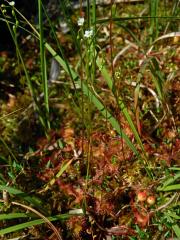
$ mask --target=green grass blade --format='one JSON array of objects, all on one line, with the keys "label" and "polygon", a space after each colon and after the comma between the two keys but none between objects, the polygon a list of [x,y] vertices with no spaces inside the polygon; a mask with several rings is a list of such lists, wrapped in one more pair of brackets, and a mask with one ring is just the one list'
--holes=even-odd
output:
[{"label": "green grass blade", "polygon": [[43,25],[42,9],[42,5],[41,0],[38,0],[38,11],[39,25],[40,43],[40,55],[41,67],[41,71],[42,83],[44,96],[45,112],[46,118],[45,116],[46,121],[47,129],[50,129],[49,114],[49,107],[48,90],[48,81],[47,77],[46,60],[46,56],[44,44],[45,40],[44,38]]},{"label": "green grass blade", "polygon": [[97,65],[103,76],[104,76],[110,90],[111,89],[112,91],[113,85],[112,80],[110,75],[109,75],[108,71],[104,66],[104,61],[98,57],[96,61]]},{"label": "green grass blade", "polygon": [[164,82],[165,82],[161,71],[159,65],[158,60],[157,62],[156,58],[152,58],[150,62],[150,67],[149,65],[152,74],[153,76],[153,78],[152,79],[154,83],[158,94],[160,99],[163,100],[163,88]]},{"label": "green grass blade", "polygon": [[[35,220],[23,223],[9,227],[5,228],[0,230],[0,234],[2,237],[2,235],[17,231],[25,228],[31,227],[37,225],[41,225],[39,224],[45,223],[45,220],[41,219],[36,219],[38,220]],[[68,218],[73,215],[67,214],[60,214],[62,215],[57,215],[52,217],[46,218],[50,221],[64,220],[68,219]]]},{"label": "green grass blade", "polygon": [[145,153],[143,145],[138,133],[134,124],[128,111],[127,108],[124,103],[122,99],[120,98],[122,97],[119,97],[118,102],[120,110],[122,111],[132,131],[134,135],[136,140],[144,153]]},{"label": "green grass blade", "polygon": [[42,211],[42,209],[44,213],[45,212],[42,207],[42,202],[39,198],[32,196],[34,197],[32,197],[28,195],[22,191],[18,189],[6,186],[7,185],[0,185],[0,189],[1,191],[5,190],[10,194],[17,196],[17,197],[22,199],[23,200],[28,202]]},{"label": "green grass blade", "polygon": [[33,217],[31,216],[35,217],[37,215],[33,215],[28,213],[29,214],[23,213],[10,213],[6,214],[0,214],[0,220],[9,220],[13,219],[26,218]]},{"label": "green grass blade", "polygon": [[[167,19],[175,21],[179,21],[180,19],[180,17],[178,16],[160,16],[156,17],[146,16],[139,17],[141,16],[136,16],[138,17],[114,17],[112,18],[113,22],[116,22],[114,23],[119,22],[127,21],[138,20],[146,20],[154,18],[155,20],[155,18],[162,19]],[[110,18],[104,18],[102,19],[97,19],[96,23],[99,24],[106,23],[110,23],[108,22],[112,19]]]},{"label": "green grass blade", "polygon": [[150,27],[149,32],[150,30],[150,43],[151,45],[154,40],[155,39],[158,37],[158,6],[159,0],[150,0]]},{"label": "green grass blade", "polygon": [[[0,140],[9,153],[11,157],[16,161],[14,162],[18,162],[17,158],[16,157],[9,146],[8,145],[0,135]],[[10,165],[10,167],[11,167],[11,166]]]},{"label": "green grass blade", "polygon": [[180,190],[180,184],[175,184],[173,185],[167,186],[161,189],[161,191],[176,191]]}]

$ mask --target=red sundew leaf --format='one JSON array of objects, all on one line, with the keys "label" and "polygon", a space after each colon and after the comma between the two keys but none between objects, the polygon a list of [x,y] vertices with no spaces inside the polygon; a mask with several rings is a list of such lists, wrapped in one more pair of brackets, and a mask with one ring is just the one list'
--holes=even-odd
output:
[{"label": "red sundew leaf", "polygon": [[92,147],[93,157],[103,157],[104,155],[105,150],[105,146],[104,143],[102,143],[97,147]]},{"label": "red sundew leaf", "polygon": [[147,214],[148,215],[144,215],[138,212],[134,213],[134,214],[136,221],[136,222],[139,226],[144,227],[148,225],[149,221],[149,215]]},{"label": "red sundew leaf", "polygon": [[151,143],[144,143],[144,148],[146,153],[150,155],[152,155],[153,154],[155,150],[152,146]]},{"label": "red sundew leaf", "polygon": [[38,178],[46,182],[47,182],[54,177],[55,173],[54,169],[47,169],[42,173],[38,173],[37,176]]},{"label": "red sundew leaf", "polygon": [[115,226],[113,227],[112,227],[108,229],[106,229],[108,234],[108,235],[121,236],[128,236],[126,235],[131,236],[135,236],[136,234],[136,232],[132,229],[125,226]]},{"label": "red sundew leaf", "polygon": [[80,151],[87,152],[88,152],[88,143],[87,139],[79,138],[80,139],[76,139],[76,148],[80,150]]},{"label": "red sundew leaf", "polygon": [[106,201],[105,199],[101,201],[98,199],[96,199],[96,205],[94,211],[95,209],[95,212],[101,215],[111,215],[109,214],[113,215],[114,206],[113,203]]},{"label": "red sundew leaf", "polygon": [[62,136],[64,139],[65,140],[69,139],[70,138],[74,137],[74,129],[69,127],[65,128],[64,128],[62,132]]},{"label": "red sundew leaf", "polygon": [[104,174],[108,174],[113,175],[118,174],[119,169],[117,163],[116,165],[114,164],[109,163],[105,165],[104,168]]},{"label": "red sundew leaf", "polygon": [[79,188],[75,189],[75,187],[70,184],[66,184],[61,181],[59,179],[56,181],[59,186],[61,190],[63,190],[65,194],[72,196],[74,196],[75,197],[74,204],[77,204],[81,202],[84,196],[83,190],[82,190]]},{"label": "red sundew leaf", "polygon": [[175,145],[175,148],[179,150],[180,148],[180,139],[178,139],[180,138],[176,139],[175,143],[174,147]]},{"label": "red sundew leaf", "polygon": [[82,231],[82,225],[83,217],[81,216],[73,216],[69,218],[66,223],[67,223],[68,229],[69,229],[74,232],[72,233],[76,236],[78,236],[80,231],[81,229]]},{"label": "red sundew leaf", "polygon": [[6,58],[9,57],[9,52],[7,51],[0,51],[0,57]]},{"label": "red sundew leaf", "polygon": [[147,212],[141,211],[140,213],[138,210],[134,205],[134,202],[131,201],[131,206],[135,220],[135,221],[139,226],[143,228],[149,224],[150,216],[151,215]]},{"label": "red sundew leaf", "polygon": [[29,58],[25,63],[27,69],[32,70],[34,68],[35,64],[35,59],[31,58]]},{"label": "red sundew leaf", "polygon": [[40,166],[40,167],[44,167],[50,160],[50,157],[46,156],[48,157],[44,157],[41,159]]},{"label": "red sundew leaf", "polygon": [[89,183],[96,184],[97,185],[101,185],[103,181],[103,173],[104,173],[102,169],[98,170],[96,170],[96,172],[95,176],[93,176],[92,181],[91,179]]}]

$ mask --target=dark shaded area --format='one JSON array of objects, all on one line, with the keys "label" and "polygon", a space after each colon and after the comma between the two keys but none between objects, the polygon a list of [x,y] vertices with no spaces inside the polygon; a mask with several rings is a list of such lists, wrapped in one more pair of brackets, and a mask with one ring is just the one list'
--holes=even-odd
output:
[{"label": "dark shaded area", "polygon": [[[76,9],[79,5],[79,1],[77,0],[70,1],[64,0],[44,0],[43,2],[42,0],[43,6],[44,31],[46,29],[48,22],[46,14],[47,14],[49,19],[54,22],[58,21],[59,25],[60,29],[61,27],[61,23],[63,26],[65,21],[66,22],[70,20],[66,17],[64,17],[64,10],[66,15],[66,16],[70,15],[73,13],[73,9]],[[30,0],[20,0],[15,2],[15,8],[28,20],[35,24],[38,24],[38,1]],[[3,21],[4,17],[1,11],[0,14],[0,19],[1,17],[0,26],[0,36],[4,36],[0,38],[0,51],[6,51],[8,50],[13,52],[14,50],[14,42],[11,35],[7,25],[5,21],[4,20]],[[22,27],[23,27],[31,32],[31,29],[27,29],[30,28],[25,24],[23,18],[22,20],[20,16],[17,17],[23,21],[19,24],[21,27],[18,28],[18,33],[17,37],[21,37],[27,33],[21,28]],[[8,20],[10,21],[14,21],[13,17],[11,20],[12,13],[11,12],[11,8],[10,6],[9,8],[7,4],[6,11],[7,11],[6,16],[9,16]],[[69,31],[67,30],[63,30],[62,28],[62,31]],[[61,19],[60,21],[58,20]],[[66,26],[65,29],[67,28]],[[48,32],[49,34],[49,29]]]},{"label": "dark shaded area", "polygon": [[[8,27],[6,23],[3,19],[5,19],[1,11],[0,13],[0,18],[2,18],[0,22],[0,36],[2,36],[0,39],[0,51],[8,51],[6,50],[13,51],[14,49],[14,43],[11,35],[9,31]],[[24,16],[29,20],[37,14],[37,5],[38,1],[30,0],[19,0],[15,2],[15,6],[18,11],[20,11],[23,16]],[[7,15],[11,16],[11,8],[6,8],[7,12]],[[44,4],[49,1],[43,1],[44,3]],[[12,20],[10,19],[9,19],[10,21]],[[23,31],[22,32],[23,34]]]},{"label": "dark shaded area", "polygon": [[[0,51],[11,51],[13,52],[15,47],[14,44],[14,42],[10,32],[8,28],[7,23],[3,20],[1,20],[0,25],[0,35],[4,37],[1,37],[0,40]],[[16,7],[27,19],[31,19],[31,17],[36,13],[36,9],[37,9],[35,2],[37,1],[17,1]],[[3,16],[1,12],[0,17],[3,19],[5,18]],[[11,12],[9,10],[9,16],[11,16]],[[10,19],[9,19],[10,21],[12,20]],[[12,25],[9,26],[12,27]],[[31,3],[32,2],[34,3]]]}]

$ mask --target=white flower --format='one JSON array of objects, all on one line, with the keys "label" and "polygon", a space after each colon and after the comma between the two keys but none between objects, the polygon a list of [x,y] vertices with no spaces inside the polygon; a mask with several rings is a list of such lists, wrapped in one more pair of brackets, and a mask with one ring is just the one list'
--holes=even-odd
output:
[{"label": "white flower", "polygon": [[15,2],[14,1],[10,1],[12,2],[9,2],[10,7],[11,6],[15,6]]},{"label": "white flower", "polygon": [[78,22],[78,26],[83,26],[84,22],[84,19],[85,18],[81,17],[79,18],[77,24]]},{"label": "white flower", "polygon": [[89,38],[93,36],[93,30],[92,29],[90,30],[86,30],[84,36],[85,38]]}]

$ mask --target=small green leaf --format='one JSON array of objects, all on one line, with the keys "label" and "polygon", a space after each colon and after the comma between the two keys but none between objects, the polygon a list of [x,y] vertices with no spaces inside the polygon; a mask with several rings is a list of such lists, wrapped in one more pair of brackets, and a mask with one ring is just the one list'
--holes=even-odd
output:
[{"label": "small green leaf", "polygon": [[162,188],[161,191],[173,191],[176,190],[174,191],[180,190],[180,184],[175,184],[173,185],[167,186]]},{"label": "small green leaf", "polygon": [[167,191],[176,190],[180,189],[180,184],[171,185],[173,184],[171,183],[174,183],[179,177],[180,179],[180,172],[178,172],[174,174],[174,176],[167,178],[168,179],[164,181],[162,186],[160,186],[156,189],[159,191]]},{"label": "small green leaf", "polygon": [[177,225],[173,225],[172,227],[175,233],[179,240],[180,238],[180,229],[178,225],[176,224]]}]

